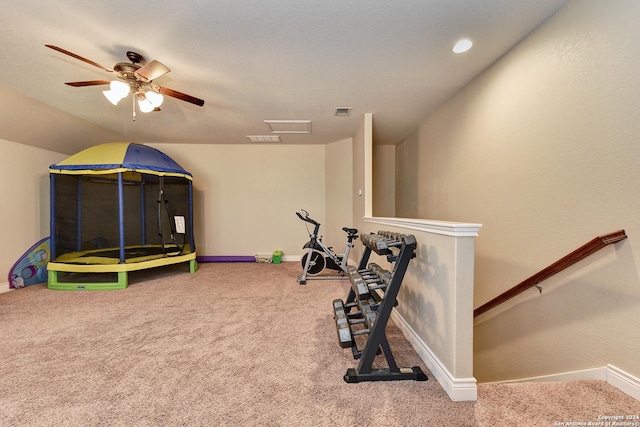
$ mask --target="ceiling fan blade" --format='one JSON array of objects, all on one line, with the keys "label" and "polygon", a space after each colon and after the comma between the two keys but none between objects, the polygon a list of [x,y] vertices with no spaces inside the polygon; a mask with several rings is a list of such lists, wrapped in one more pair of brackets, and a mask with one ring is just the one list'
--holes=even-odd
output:
[{"label": "ceiling fan blade", "polygon": [[56,46],[46,44],[45,46],[52,49],[62,53],[89,64],[102,69],[103,70],[109,72],[113,72],[113,70],[105,67],[95,62],[85,58],[66,50]]},{"label": "ceiling fan blade", "polygon": [[111,83],[110,81],[104,80],[92,80],[90,81],[68,82],[64,83],[67,85],[75,87],[93,86],[96,85],[107,85]]},{"label": "ceiling fan blade", "polygon": [[201,99],[164,87],[160,86],[159,85],[158,89],[160,93],[164,95],[169,96],[191,103],[199,106],[203,106],[205,101]]},{"label": "ceiling fan blade", "polygon": [[133,73],[138,78],[149,82],[171,71],[170,69],[161,63],[155,60],[153,60]]}]

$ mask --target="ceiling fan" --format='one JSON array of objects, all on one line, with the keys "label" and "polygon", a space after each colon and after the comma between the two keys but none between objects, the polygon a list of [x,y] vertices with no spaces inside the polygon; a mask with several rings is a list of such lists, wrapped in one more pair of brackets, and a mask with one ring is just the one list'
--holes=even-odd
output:
[{"label": "ceiling fan", "polygon": [[131,62],[119,62],[111,70],[95,62],[59,47],[47,44],[45,46],[52,49],[94,66],[114,75],[117,79],[111,80],[95,80],[64,83],[73,87],[79,87],[101,85],[110,85],[110,89],[102,92],[106,98],[115,105],[132,91],[134,108],[133,115],[135,121],[135,101],[138,101],[140,111],[145,112],[158,111],[163,101],[163,95],[175,98],[200,106],[204,106],[204,100],[156,84],[152,81],[170,72],[169,68],[154,59],[141,67],[140,63],[144,61],[143,55],[130,51],[126,52],[127,57]]}]

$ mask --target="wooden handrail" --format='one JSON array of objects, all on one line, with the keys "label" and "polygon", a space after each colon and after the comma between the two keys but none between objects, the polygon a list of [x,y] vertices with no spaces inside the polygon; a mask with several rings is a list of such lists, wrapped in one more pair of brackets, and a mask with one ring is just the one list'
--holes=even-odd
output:
[{"label": "wooden handrail", "polygon": [[595,238],[547,267],[516,285],[512,288],[474,310],[474,318],[532,287],[590,255],[610,244],[626,239],[627,237],[624,230],[618,230]]}]

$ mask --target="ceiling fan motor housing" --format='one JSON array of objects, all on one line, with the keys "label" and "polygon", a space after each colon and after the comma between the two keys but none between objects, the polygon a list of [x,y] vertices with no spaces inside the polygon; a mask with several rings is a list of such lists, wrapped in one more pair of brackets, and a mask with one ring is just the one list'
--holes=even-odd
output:
[{"label": "ceiling fan motor housing", "polygon": [[141,66],[131,63],[121,62],[114,65],[114,70],[125,79],[133,78],[136,79],[134,74]]},{"label": "ceiling fan motor housing", "polygon": [[141,67],[134,63],[119,62],[114,66],[114,70],[119,78],[124,82],[128,84],[134,92],[140,91],[142,85],[135,75],[135,72]]}]

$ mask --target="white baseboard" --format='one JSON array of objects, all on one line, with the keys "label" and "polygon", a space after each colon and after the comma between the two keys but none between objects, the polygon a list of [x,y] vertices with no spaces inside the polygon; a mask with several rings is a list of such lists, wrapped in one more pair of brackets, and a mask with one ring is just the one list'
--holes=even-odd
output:
[{"label": "white baseboard", "polygon": [[0,283],[0,293],[8,292],[12,290],[10,287],[10,285],[7,281],[6,283]]},{"label": "white baseboard", "polygon": [[396,310],[393,309],[391,317],[398,328],[402,331],[404,335],[430,370],[432,374],[447,393],[452,401],[477,401],[477,384],[475,378],[457,378],[452,375],[446,367],[421,339],[417,335],[405,319],[398,314]]},{"label": "white baseboard", "polygon": [[628,395],[640,401],[640,379],[614,366],[609,364],[606,368],[606,382],[617,388]]},{"label": "white baseboard", "polygon": [[605,381],[635,399],[640,400],[640,379],[610,364],[603,367],[548,375],[525,378],[515,380],[499,381],[495,383],[541,382],[565,381],[578,380],[600,380]]},{"label": "white baseboard", "polygon": [[541,376],[532,377],[502,381],[488,382],[482,384],[512,383],[527,382],[551,382],[560,381],[583,380],[601,380],[606,381],[606,367],[597,368],[566,372]]},{"label": "white baseboard", "polygon": [[[299,255],[286,255],[286,254],[282,256],[281,261],[284,262],[292,262],[290,261],[300,262],[300,261],[302,257]],[[264,253],[260,253],[255,255],[256,258],[261,258],[271,260],[272,258],[272,254]]]}]

